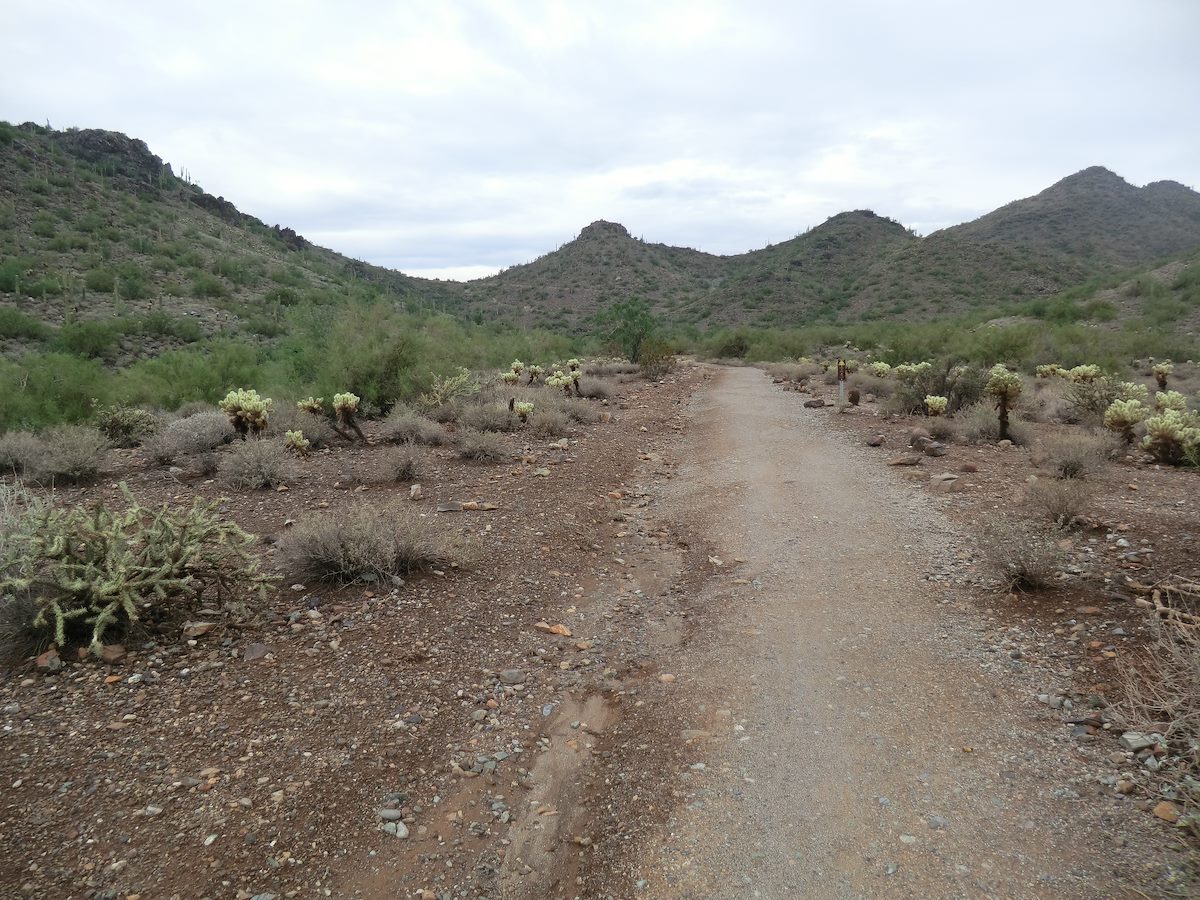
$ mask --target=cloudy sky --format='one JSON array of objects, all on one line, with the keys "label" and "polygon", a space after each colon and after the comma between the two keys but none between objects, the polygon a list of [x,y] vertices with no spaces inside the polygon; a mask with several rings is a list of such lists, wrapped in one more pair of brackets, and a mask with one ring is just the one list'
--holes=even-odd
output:
[{"label": "cloudy sky", "polygon": [[146,140],[154,152],[246,211],[350,255],[415,274],[461,278],[486,274],[554,250],[596,218],[618,221],[648,240],[731,254],[787,239],[844,209],[870,208],[925,233],[970,219],[1092,164],[1104,164],[1135,184],[1167,178],[1200,188],[1200,118],[1195,115],[1200,76],[1198,0],[1074,0],[739,2],[542,2],[535,0],[392,2],[297,0],[188,3],[4,0],[5,72],[0,81],[0,119],[119,130]]}]

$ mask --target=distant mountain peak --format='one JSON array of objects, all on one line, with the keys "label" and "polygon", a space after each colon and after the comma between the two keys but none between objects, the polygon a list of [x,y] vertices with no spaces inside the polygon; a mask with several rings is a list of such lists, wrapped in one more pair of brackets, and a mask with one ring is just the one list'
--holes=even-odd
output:
[{"label": "distant mountain peak", "polygon": [[629,231],[621,224],[604,220],[597,220],[582,229],[579,236],[580,239],[598,239],[615,237],[626,238],[631,238]]}]

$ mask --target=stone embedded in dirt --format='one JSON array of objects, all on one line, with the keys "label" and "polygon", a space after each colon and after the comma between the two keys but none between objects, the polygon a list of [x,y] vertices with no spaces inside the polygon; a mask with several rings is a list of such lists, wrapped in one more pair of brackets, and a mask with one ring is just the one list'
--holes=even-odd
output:
[{"label": "stone embedded in dirt", "polygon": [[668,684],[672,683],[676,680],[676,676],[668,673],[664,673],[659,676],[659,680],[661,683]]},{"label": "stone embedded in dirt", "polygon": [[946,454],[946,447],[940,443],[935,441],[928,444],[924,447],[924,454],[930,457],[940,457]]},{"label": "stone embedded in dirt", "polygon": [[970,474],[978,472],[978,465],[972,462],[964,462],[960,467],[961,472]]},{"label": "stone embedded in dirt", "polygon": [[208,633],[217,627],[217,623],[211,622],[189,622],[184,624],[183,631],[184,637],[190,639],[199,637]]},{"label": "stone embedded in dirt", "polygon": [[874,447],[879,447],[883,445],[885,441],[885,436],[882,434],[876,434],[866,439],[867,446]]},{"label": "stone embedded in dirt", "polygon": [[1127,795],[1133,792],[1135,786],[1133,782],[1127,779],[1119,779],[1116,784],[1116,789],[1120,794]]},{"label": "stone embedded in dirt", "polygon": [[260,643],[251,643],[246,648],[243,654],[243,660],[247,662],[257,661],[266,658],[271,651],[267,645]]},{"label": "stone embedded in dirt", "polygon": [[1180,818],[1180,810],[1175,804],[1166,800],[1162,800],[1153,809],[1153,813],[1156,817],[1169,823],[1173,824]]},{"label": "stone embedded in dirt", "polygon": [[825,400],[821,398],[815,398],[806,401],[802,404],[806,408],[821,408],[826,405]]},{"label": "stone embedded in dirt", "polygon": [[921,464],[921,456],[905,455],[893,459],[888,461],[886,465],[893,466],[917,466]]},{"label": "stone embedded in dirt", "polygon": [[526,680],[526,674],[523,670],[517,669],[506,669],[501,672],[499,676],[501,683],[508,685],[515,685],[524,683]]},{"label": "stone embedded in dirt", "polygon": [[927,430],[920,427],[915,427],[909,430],[909,440],[910,446],[916,447],[919,441],[932,441],[932,434]]},{"label": "stone embedded in dirt", "polygon": [[560,623],[552,625],[545,621],[538,621],[534,627],[538,630],[550,634],[569,637],[572,636],[572,631],[567,625]]},{"label": "stone embedded in dirt", "polygon": [[404,814],[402,810],[390,808],[382,808],[377,810],[377,816],[384,821],[400,821]]},{"label": "stone embedded in dirt", "polygon": [[394,822],[385,822],[380,827],[383,831],[394,836],[399,839],[406,839],[409,835],[409,831],[407,827],[403,822],[396,821]]},{"label": "stone embedded in dirt", "polygon": [[125,658],[126,654],[126,650],[122,645],[116,644],[107,644],[102,646],[100,653],[100,659],[104,662],[110,664],[118,662]]},{"label": "stone embedded in dirt", "polygon": [[1153,747],[1158,743],[1156,739],[1139,732],[1132,731],[1128,731],[1121,735],[1119,742],[1121,746],[1130,751],[1135,752]]},{"label": "stone embedded in dirt", "polygon": [[1014,444],[1011,440],[1006,439],[998,442],[997,446],[1001,449],[1009,449],[1013,448]]},{"label": "stone embedded in dirt", "polygon": [[548,477],[550,474],[550,469],[543,467],[535,469],[532,474],[539,477]]},{"label": "stone embedded in dirt", "polygon": [[299,583],[295,583],[290,586],[291,591],[299,593],[306,590],[306,585]]},{"label": "stone embedded in dirt", "polygon": [[55,647],[52,646],[36,658],[35,663],[35,667],[37,671],[48,674],[56,673],[62,669],[62,662]]},{"label": "stone embedded in dirt", "polygon": [[930,445],[936,443],[932,438],[927,435],[918,435],[910,438],[910,447],[915,450],[923,452]]},{"label": "stone embedded in dirt", "polygon": [[460,512],[464,510],[464,505],[462,502],[454,501],[449,502],[437,505],[436,512]]},{"label": "stone embedded in dirt", "polygon": [[410,500],[415,501],[421,500],[423,496],[423,492],[422,485],[418,483],[415,483],[410,486]]}]

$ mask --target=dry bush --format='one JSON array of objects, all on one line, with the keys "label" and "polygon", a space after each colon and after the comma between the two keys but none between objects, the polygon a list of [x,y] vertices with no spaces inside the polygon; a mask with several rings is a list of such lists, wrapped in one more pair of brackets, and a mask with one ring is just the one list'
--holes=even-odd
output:
[{"label": "dry bush", "polygon": [[[964,440],[973,443],[994,443],[1000,440],[998,414],[992,401],[985,401],[962,408],[955,416],[958,429]],[[1029,430],[1017,420],[1009,420],[1009,438],[1015,445],[1024,446],[1030,442]]]},{"label": "dry bush", "polygon": [[562,436],[570,430],[570,419],[566,413],[556,409],[536,409],[528,418],[527,428],[534,436],[542,439]]},{"label": "dry bush", "polygon": [[417,479],[424,467],[424,457],[414,444],[407,444],[402,446],[383,450],[380,455],[380,470],[381,480],[395,482],[410,482]]},{"label": "dry bush", "polygon": [[614,392],[614,387],[609,381],[593,378],[580,378],[579,383],[579,397],[595,400],[606,400],[611,398]]},{"label": "dry bush", "polygon": [[438,446],[452,443],[452,438],[440,425],[408,407],[397,405],[382,423],[379,430],[380,439],[390,443],[411,443]]},{"label": "dry bush", "polygon": [[603,411],[598,405],[586,400],[572,399],[564,399],[557,408],[572,421],[584,424],[594,424],[600,421]]},{"label": "dry bush", "polygon": [[424,411],[424,414],[433,421],[443,424],[452,424],[458,422],[462,412],[462,408],[458,402],[444,402],[436,405]]},{"label": "dry bush", "polygon": [[11,431],[0,436],[0,474],[18,474],[35,471],[47,450],[45,443],[37,436],[29,432]]},{"label": "dry bush", "polygon": [[176,461],[179,457],[208,452],[232,440],[236,434],[226,415],[210,408],[167,423],[154,437],[146,442],[145,449],[150,458],[161,464],[170,464]]},{"label": "dry bush", "polygon": [[1072,430],[1045,437],[1039,442],[1033,455],[1033,462],[1040,468],[1049,470],[1056,479],[1082,479],[1098,474],[1104,469],[1113,453],[1119,446],[1119,438],[1110,434]]},{"label": "dry bush", "polygon": [[933,416],[927,418],[923,426],[934,440],[944,443],[953,443],[961,439],[959,428],[953,419],[943,416]]},{"label": "dry bush", "polygon": [[201,401],[193,401],[180,406],[175,413],[175,417],[179,419],[188,418],[198,414],[204,413],[221,412],[213,404]]},{"label": "dry bush", "polygon": [[509,410],[506,404],[492,403],[474,404],[463,409],[460,418],[460,425],[465,428],[480,431],[505,432],[513,431],[520,427],[519,418]]},{"label": "dry bush", "polygon": [[461,541],[412,509],[398,505],[382,508],[361,505],[338,517],[319,515],[303,520],[287,532],[279,544],[281,567],[289,577],[335,581],[346,583],[366,578],[373,579],[407,575],[415,571],[451,565],[462,560],[464,553]]},{"label": "dry bush", "polygon": [[1048,423],[1072,424],[1079,421],[1079,415],[1069,395],[1071,383],[1062,378],[1038,379],[1033,382],[1033,391],[1023,391],[1017,402],[1016,413],[1025,420],[1034,422]]},{"label": "dry bush", "polygon": [[220,459],[218,469],[222,481],[236,489],[259,489],[273,487],[293,478],[296,473],[296,466],[292,457],[281,443],[266,439],[251,439],[238,444]]},{"label": "dry bush", "polygon": [[460,442],[458,451],[460,458],[479,461],[496,462],[508,459],[511,455],[500,434],[487,431],[479,431],[464,429],[460,434]]},{"label": "dry bush", "polygon": [[311,449],[319,449],[330,445],[334,442],[335,433],[330,421],[324,417],[300,410],[292,404],[282,404],[279,409],[272,411],[265,434],[270,437],[282,439],[290,431],[299,431],[310,444]]},{"label": "dry bush", "polygon": [[640,371],[639,366],[634,363],[622,360],[598,362],[587,363],[584,367],[584,372],[588,375],[599,377],[610,377],[618,375],[634,375]]},{"label": "dry bush", "polygon": [[879,377],[868,371],[861,370],[848,376],[847,385],[858,388],[863,395],[872,394],[878,399],[886,399],[892,395],[895,382],[888,379]]},{"label": "dry bush", "polygon": [[1062,559],[1058,544],[1061,532],[1041,526],[1022,522],[998,522],[986,528],[980,542],[986,568],[999,583],[1001,590],[1010,591],[1033,592],[1053,585]]},{"label": "dry bush", "polygon": [[1027,486],[1025,492],[1025,502],[1039,517],[1061,527],[1067,527],[1077,518],[1085,515],[1096,493],[1094,487],[1077,478],[1065,479],[1038,479]]},{"label": "dry bush", "polygon": [[87,426],[60,426],[47,430],[41,437],[45,450],[32,469],[26,469],[26,476],[42,484],[63,483],[82,483],[95,479],[103,469],[105,455],[110,446],[107,438],[97,429]]}]

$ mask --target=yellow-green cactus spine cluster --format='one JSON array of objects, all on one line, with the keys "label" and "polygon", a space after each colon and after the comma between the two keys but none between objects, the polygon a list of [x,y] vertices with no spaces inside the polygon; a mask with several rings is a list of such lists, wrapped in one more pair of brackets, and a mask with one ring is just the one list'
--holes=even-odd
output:
[{"label": "yellow-green cactus spine cluster", "polygon": [[1092,364],[1085,364],[1076,366],[1069,370],[1067,374],[1071,381],[1078,383],[1090,383],[1096,380],[1102,374],[1099,366]]},{"label": "yellow-green cactus spine cluster", "polygon": [[892,372],[892,368],[888,363],[881,361],[875,361],[870,364],[870,370],[872,375],[881,378],[886,378]]},{"label": "yellow-green cactus spine cluster", "polygon": [[1148,401],[1149,390],[1145,384],[1132,382],[1120,382],[1117,386],[1118,399],[1125,400],[1136,400],[1144,403]]},{"label": "yellow-green cactus spine cluster", "polygon": [[1135,437],[1134,428],[1149,416],[1149,409],[1138,399],[1119,399],[1112,402],[1106,410],[1103,419],[1105,427],[1120,434],[1127,444],[1132,444]]},{"label": "yellow-green cactus spine cluster", "polygon": [[927,361],[915,364],[903,363],[898,365],[892,370],[897,379],[903,382],[912,381],[931,370],[932,366],[930,362]]},{"label": "yellow-green cactus spine cluster", "polygon": [[1163,391],[1167,390],[1168,378],[1173,371],[1174,367],[1172,362],[1168,360],[1154,365],[1151,371],[1157,382],[1159,390]]},{"label": "yellow-green cactus spine cluster", "polygon": [[543,376],[545,371],[543,367],[537,364],[526,367],[526,369],[528,376],[528,383],[533,384],[540,378]]},{"label": "yellow-green cactus spine cluster", "polygon": [[513,406],[513,410],[522,422],[526,422],[528,417],[534,410],[534,403],[525,401],[518,401]]},{"label": "yellow-green cactus spine cluster", "polygon": [[500,374],[501,380],[507,385],[514,385],[520,380],[520,373],[510,370],[506,370]]},{"label": "yellow-green cactus spine cluster", "polygon": [[1155,409],[1160,412],[1168,410],[1183,412],[1187,411],[1187,399],[1182,393],[1171,390],[1155,392]]},{"label": "yellow-green cactus spine cluster", "polygon": [[562,388],[567,395],[570,395],[572,386],[576,381],[571,375],[555,369],[546,379],[546,386]]},{"label": "yellow-green cactus spine cluster", "polygon": [[303,412],[315,415],[319,415],[323,414],[324,410],[323,398],[311,396],[296,402],[297,409]]},{"label": "yellow-green cactus spine cluster", "polygon": [[1063,367],[1057,364],[1046,364],[1044,365],[1038,365],[1035,370],[1037,377],[1044,379],[1064,375],[1068,372]]},{"label": "yellow-green cactus spine cluster", "polygon": [[1179,465],[1185,462],[1200,464],[1200,417],[1195,413],[1169,409],[1145,420],[1146,435],[1142,443],[1143,448],[1152,454],[1157,461],[1173,465]]},{"label": "yellow-green cactus spine cluster", "polygon": [[525,370],[525,363],[519,359],[514,359],[510,366],[510,371],[520,376]]},{"label": "yellow-green cactus spine cluster", "polygon": [[356,422],[356,418],[360,405],[360,397],[350,392],[342,392],[334,395],[333,402],[333,408],[337,422],[339,434],[349,440],[353,439],[342,429],[350,429],[361,440],[365,442],[365,436]]},{"label": "yellow-green cactus spine cluster", "polygon": [[927,395],[924,399],[925,410],[927,415],[933,417],[944,415],[948,406],[948,398],[937,395]]},{"label": "yellow-green cactus spine cluster", "polygon": [[232,426],[243,438],[248,434],[258,435],[265,430],[268,424],[268,417],[272,403],[271,399],[261,398],[255,390],[235,389],[228,392],[218,405],[228,417]]},{"label": "yellow-green cactus spine cluster", "polygon": [[311,448],[311,443],[304,435],[302,431],[296,430],[290,430],[285,433],[285,447],[298,456],[306,456]]}]

